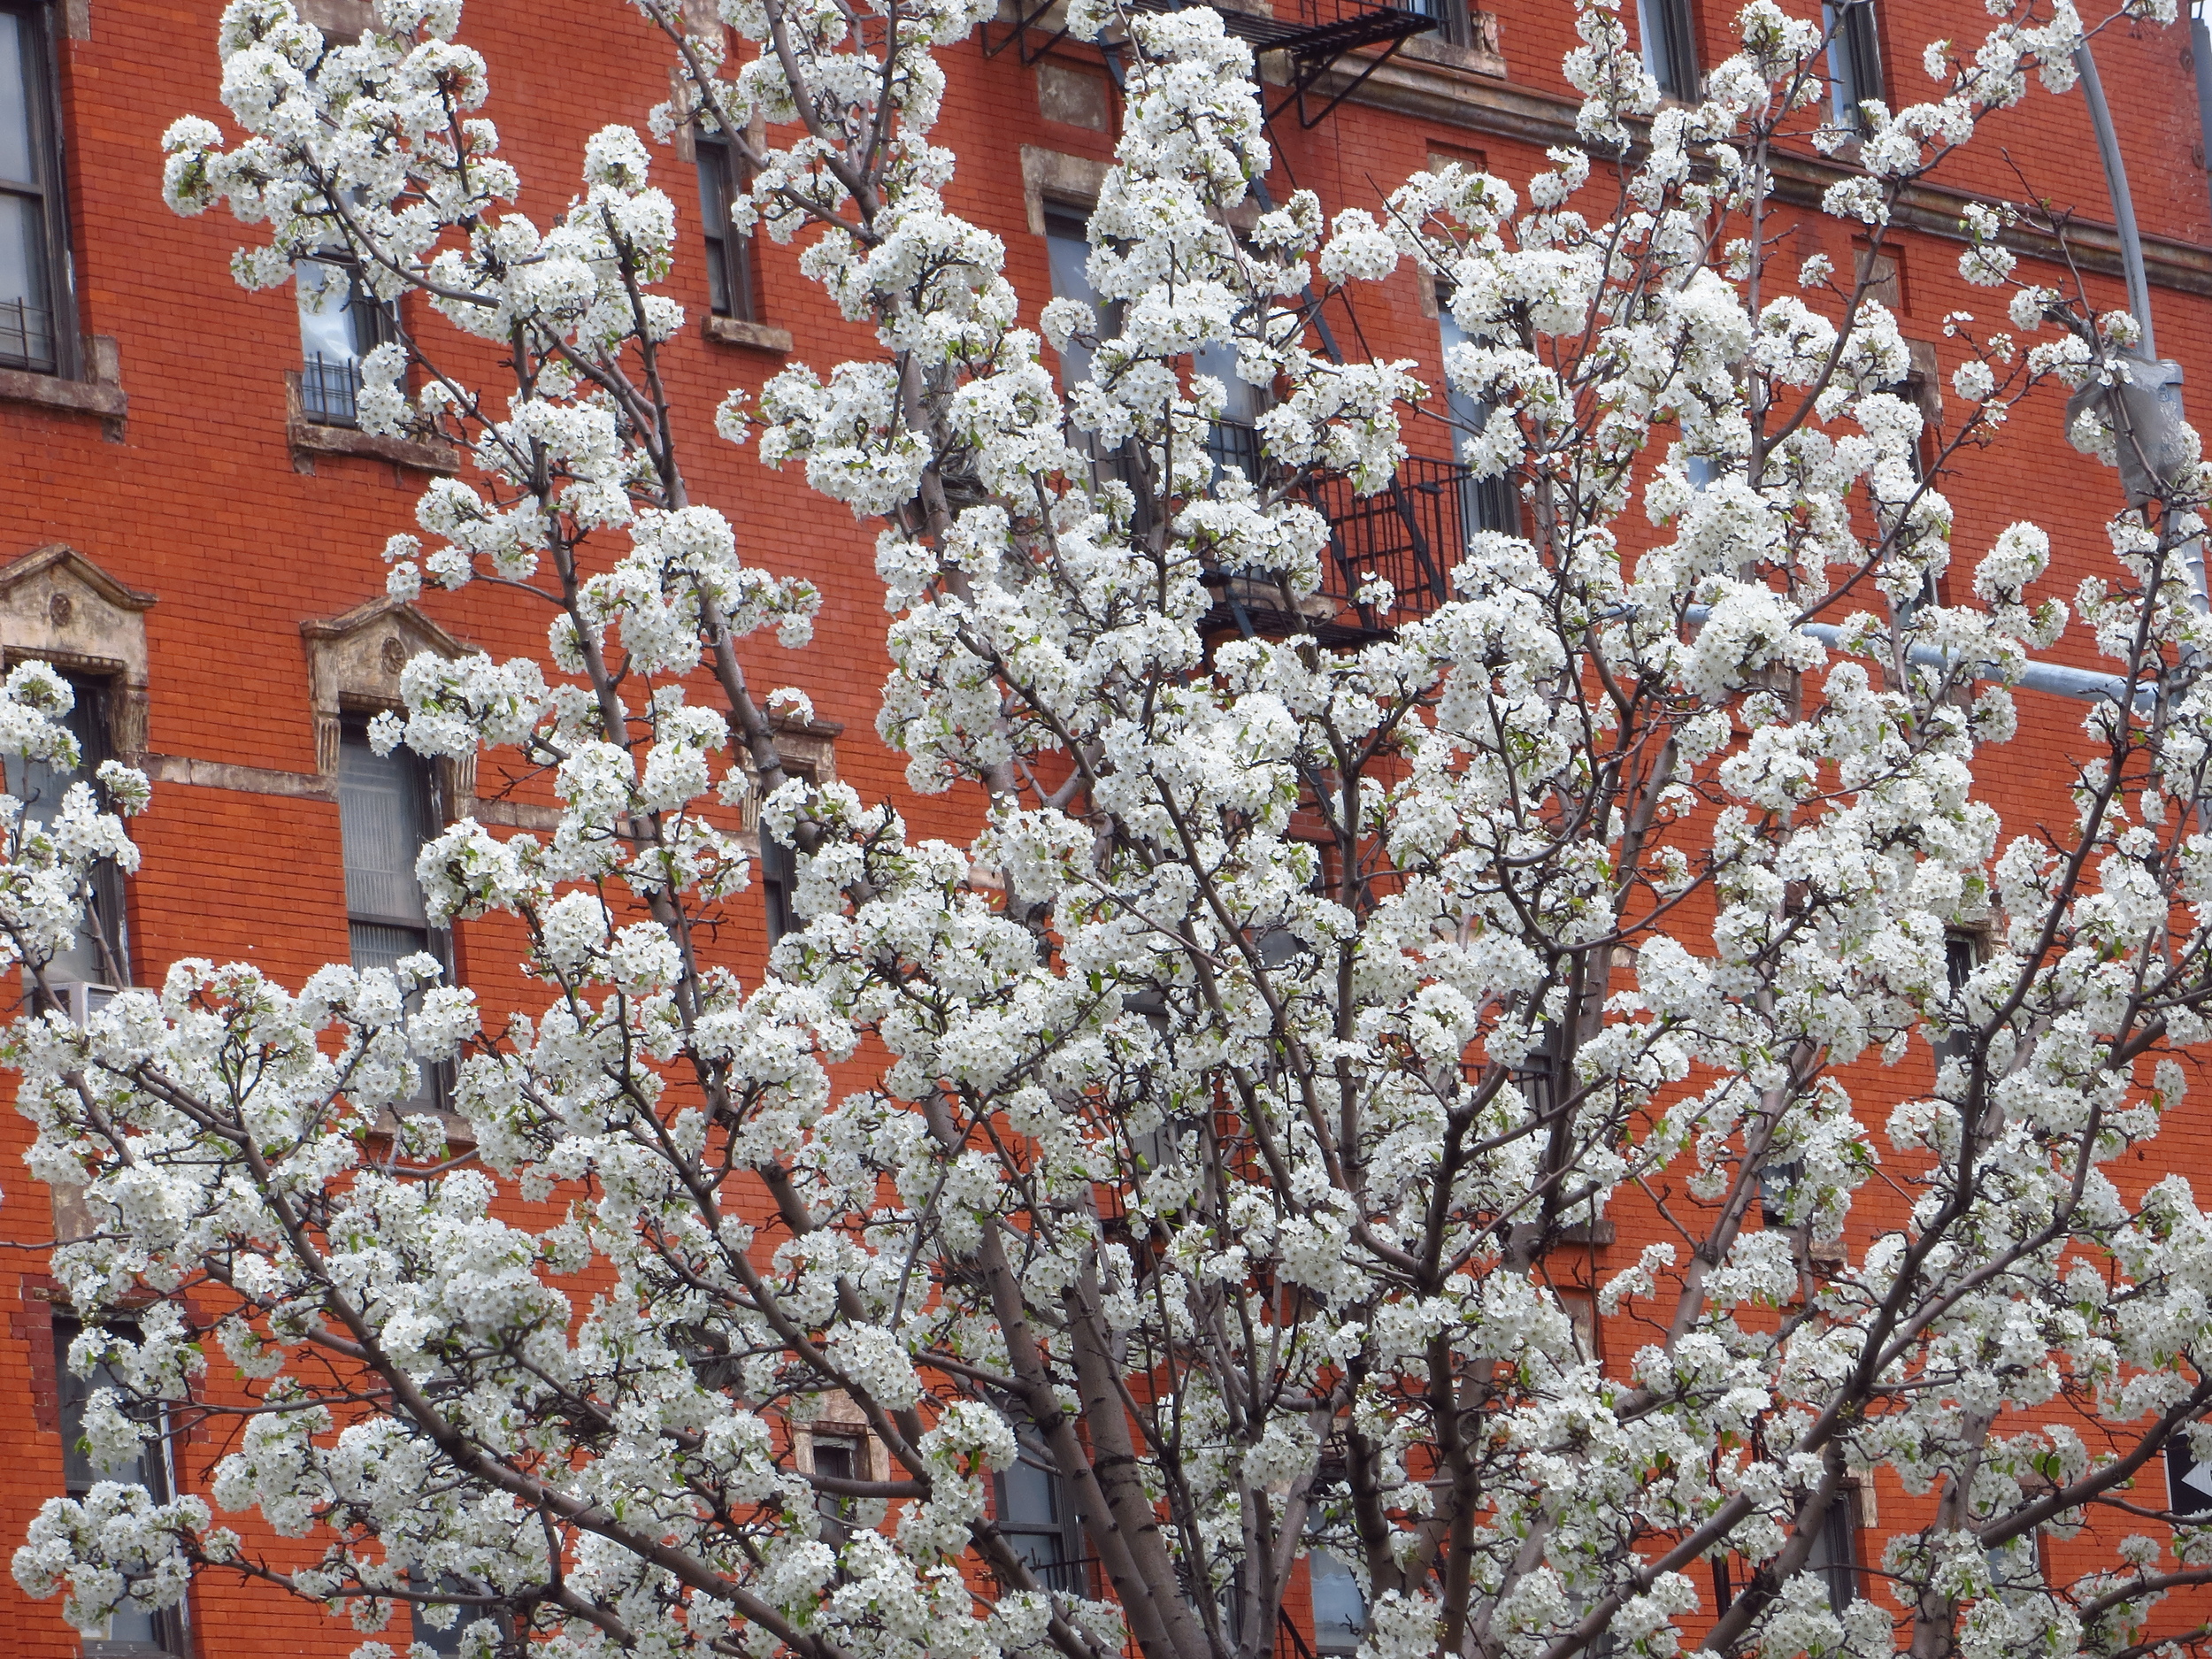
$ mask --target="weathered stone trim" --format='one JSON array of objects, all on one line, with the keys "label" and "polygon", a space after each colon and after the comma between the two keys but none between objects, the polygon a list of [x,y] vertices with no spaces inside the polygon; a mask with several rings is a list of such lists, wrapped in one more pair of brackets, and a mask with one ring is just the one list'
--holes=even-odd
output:
[{"label": "weathered stone trim", "polygon": [[459,470],[460,453],[454,446],[442,442],[389,437],[369,434],[351,426],[328,424],[308,419],[304,408],[298,372],[287,372],[287,435],[296,470],[312,474],[316,456],[341,456],[369,458],[434,473],[451,474]]},{"label": "weathered stone trim", "polygon": [[114,339],[108,336],[88,336],[83,343],[87,377],[79,379],[27,370],[0,369],[0,401],[95,417],[104,422],[104,436],[111,442],[122,442],[128,404],[119,380],[119,352]]},{"label": "weathered stone trim", "polygon": [[333,803],[336,800],[334,778],[211,761],[192,757],[149,753],[139,757],[137,764],[151,781],[249,794],[281,796]]},{"label": "weathered stone trim", "polygon": [[789,354],[794,349],[793,334],[787,329],[761,323],[710,314],[703,319],[703,336],[714,343],[748,348],[780,354]]},{"label": "weathered stone trim", "polygon": [[69,545],[55,541],[37,548],[0,567],[0,657],[8,667],[30,658],[50,662],[60,669],[108,682],[109,747],[118,757],[130,764],[145,748],[149,704],[149,658],[143,613],[156,603],[156,595],[129,588]]}]

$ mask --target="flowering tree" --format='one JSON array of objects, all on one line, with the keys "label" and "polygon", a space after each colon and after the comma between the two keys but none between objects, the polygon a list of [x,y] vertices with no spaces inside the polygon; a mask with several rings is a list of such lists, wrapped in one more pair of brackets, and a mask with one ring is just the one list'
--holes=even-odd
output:
[{"label": "flowering tree", "polygon": [[[628,127],[589,141],[581,192],[547,229],[521,216],[453,0],[382,0],[379,30],[332,45],[280,0],[235,0],[222,19],[223,97],[244,137],[188,119],[168,134],[168,199],[268,227],[236,270],[254,288],[340,248],[381,297],[417,290],[460,343],[407,334],[364,365],[363,425],[467,444],[476,481],[438,480],[388,549],[394,594],[480,583],[549,611],[548,661],[418,658],[378,738],[436,757],[509,746],[554,773],[565,810],[548,841],[455,824],[419,864],[437,918],[518,917],[546,1006],[490,1018],[427,957],[281,989],[249,967],[188,961],[78,1026],[47,1012],[8,1034],[40,1179],[79,1192],[96,1233],[53,1254],[74,1308],[95,1457],[203,1419],[230,1441],[204,1495],[110,1483],[45,1506],[13,1570],[82,1628],[230,1571],[345,1611],[372,1634],[412,1602],[479,1653],[620,1651],[1249,1659],[1269,1653],[1301,1559],[1325,1549],[1362,1586],[1367,1659],[1676,1652],[2138,1655],[2204,1633],[2160,1598],[2212,1578],[2212,1546],[2140,1478],[2177,1431],[2210,1453],[2212,1223],[2178,1176],[2124,1188],[2107,1168],[2156,1136],[2212,996],[2212,841],[2203,833],[2212,641],[2185,561],[2207,480],[2190,436],[2145,421],[2131,319],[2014,278],[2002,210],[1970,217],[1966,273],[2011,294],[2009,334],[1955,316],[1962,421],[1926,433],[1893,319],[1821,260],[1778,268],[1770,155],[1782,142],[1857,150],[1825,207],[1880,244],[1897,195],[2041,80],[2064,92],[2081,22],[2023,0],[1976,50],[1928,49],[1932,101],[1824,127],[1819,29],[1753,0],[1700,105],[1663,109],[1609,0],[1581,10],[1582,149],[1523,185],[1449,166],[1328,224],[1306,192],[1228,228],[1269,167],[1248,52],[1211,12],[1125,12],[1076,0],[1071,26],[1124,41],[1124,136],[1091,222],[1093,305],[1054,300],[1042,330],[1082,374],[1061,396],[987,233],[946,209],[936,53],[976,27],[977,0],[724,1],[737,62],[664,0],[638,0],[680,63],[683,95],[651,119],[722,134],[750,178],[733,216],[785,240],[879,349],[822,378],[794,366],[717,424],[877,524],[893,662],[879,725],[920,792],[980,783],[989,816],[972,847],[910,841],[896,812],[785,775],[736,641],[764,628],[803,645],[816,594],[742,565],[726,517],[690,496],[661,371],[677,219]],[[2039,529],[2016,524],[1937,602],[1951,549],[1942,479],[2054,381],[2137,496],[2076,603],[2121,687],[2082,723],[2070,822],[2009,831],[1973,792],[1975,755],[2015,729],[2008,686],[2067,624]],[[1324,300],[1410,263],[1448,291],[1465,459],[1516,493],[1521,532],[1474,534],[1426,611],[1359,572],[1365,638],[1330,646],[1319,488],[1390,490],[1408,414],[1444,408],[1402,363],[1338,361],[1313,324]],[[12,818],[0,900],[8,954],[41,977],[146,787],[119,767],[42,827]],[[766,830],[800,849],[799,911],[757,983],[710,959],[706,930],[747,882],[732,806],[756,787]],[[1601,1369],[1561,1296],[1566,1237],[1617,1203],[1655,1240],[1595,1298],[1635,1357]],[[1021,1456],[1057,1471],[1091,1560],[1064,1572],[1003,1526],[988,1480]],[[1837,1499],[1881,1470],[1905,1489],[1858,1600],[1833,1594]],[[8,679],[0,738],[66,761],[65,685],[35,664]],[[1268,392],[1257,466],[1222,467],[1207,446],[1228,389],[1194,355]],[[864,1419],[880,1464],[833,1471],[794,1435],[835,1394]],[[405,1110],[423,1065],[447,1065],[472,1155]],[[1850,1090],[1878,1056],[1935,1088],[1866,1125]],[[1263,607],[1283,627],[1205,644],[1208,615]],[[215,1510],[254,1511],[288,1546],[249,1545]]]}]

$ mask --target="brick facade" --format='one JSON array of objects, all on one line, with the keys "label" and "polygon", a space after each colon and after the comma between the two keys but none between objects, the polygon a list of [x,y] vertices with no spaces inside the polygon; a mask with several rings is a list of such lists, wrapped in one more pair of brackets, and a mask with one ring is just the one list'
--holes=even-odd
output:
[{"label": "brick facade", "polygon": [[[333,759],[319,735],[308,625],[341,618],[382,593],[384,539],[412,526],[412,502],[440,456],[357,447],[299,430],[299,332],[290,292],[248,294],[230,281],[227,255],[247,234],[220,215],[180,220],[159,200],[157,137],[180,112],[218,113],[214,1],[74,0],[51,7],[83,372],[74,380],[0,373],[0,565],[61,543],[146,604],[142,756],[157,781],[156,808],[135,825],[145,864],[127,891],[133,974],[147,985],[184,955],[250,961],[291,983],[349,949]],[[761,326],[733,343],[693,329],[668,356],[694,495],[728,512],[750,561],[814,580],[826,597],[813,647],[795,656],[757,640],[741,653],[755,686],[801,685],[838,737],[834,766],[866,799],[898,798],[917,834],[969,838],[979,802],[972,793],[913,799],[874,730],[885,628],[869,527],[711,434],[710,415],[726,388],[758,388],[789,357],[823,369],[872,345],[798,275],[794,249],[757,247]],[[1470,48],[1416,44],[1311,131],[1279,119],[1273,190],[1314,188],[1328,211],[1363,204],[1433,157],[1480,162],[1518,186],[1572,130],[1558,61],[1573,40],[1570,6],[1548,1],[1487,20]],[[1035,64],[970,42],[944,54],[952,76],[938,138],[962,157],[951,204],[1002,237],[1028,323],[1050,292],[1037,204],[1110,159],[1118,105],[1097,53],[1064,42]],[[528,185],[521,207],[544,224],[569,196],[587,134],[611,119],[641,123],[669,82],[655,39],[615,0],[475,0],[464,33],[492,65],[492,116]],[[2212,409],[2212,232],[2184,28],[2108,32],[2096,46],[2148,237],[2160,349],[2184,363],[2199,411]],[[2011,518],[2036,517],[2061,551],[2044,591],[2063,594],[2108,563],[2102,521],[2117,497],[2113,476],[2063,443],[2056,398],[2018,413],[2003,448],[1967,460],[1955,541],[1965,569]],[[61,1487],[50,1287],[36,1249],[16,1249],[0,1280],[0,1550],[12,1551],[40,1501]],[[2083,262],[2101,304],[2122,303],[2104,185],[2082,104],[2035,92],[1946,176],[1953,192],[2019,196],[2024,188],[2079,211]],[[1959,358],[1940,331],[1947,311],[1998,309],[1955,274],[1957,196],[1928,192],[1893,255],[1901,326],[1947,373]],[[361,1638],[338,1621],[211,1579],[191,1607],[198,1655],[345,1655]],[[2014,825],[2061,812],[2062,753],[2081,705],[2022,695],[2022,735],[1982,787]],[[1348,344],[1417,361],[1440,385],[1434,304],[1408,270],[1330,319]],[[1916,96],[1925,37],[1978,38],[1988,19],[1970,0],[1878,0],[1892,96]],[[545,618],[477,594],[426,595],[422,612],[463,644],[507,656],[541,649]],[[488,922],[459,930],[458,960],[489,1011],[533,1006],[511,929]],[[47,1194],[20,1170],[27,1126],[0,1112],[0,1240],[50,1238]],[[0,1653],[50,1659],[80,1652],[56,1610],[0,1580]],[[501,802],[502,768],[488,757],[474,782],[487,819],[530,824],[549,803],[527,787]],[[1622,1242],[1571,1249],[1570,1279],[1613,1271],[1633,1252],[1634,1215],[1622,1212]],[[1847,270],[1855,250],[1847,228],[1825,220],[1787,230],[1793,257],[1824,249]],[[669,288],[696,320],[708,311],[703,270],[689,249]],[[1870,1122],[1922,1079],[1868,1073],[1861,1102]],[[2208,1129],[2200,1120],[2159,1143],[2174,1167],[2200,1164]],[[757,915],[722,948],[749,972],[763,949]],[[1712,57],[1732,6],[1704,0],[1695,17]],[[689,168],[665,150],[657,154],[689,225]],[[2076,633],[2048,656],[2091,665],[2090,645]],[[1443,455],[1445,434],[1415,426],[1414,452]],[[220,1446],[180,1447],[189,1478]]]}]

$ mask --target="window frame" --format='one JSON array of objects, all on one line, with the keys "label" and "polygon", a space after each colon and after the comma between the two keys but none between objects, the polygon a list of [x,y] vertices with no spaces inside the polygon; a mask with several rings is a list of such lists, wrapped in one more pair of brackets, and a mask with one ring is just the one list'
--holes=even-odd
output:
[{"label": "window frame", "polygon": [[[356,910],[352,895],[352,864],[346,853],[343,803],[341,798],[341,870],[345,889],[344,905],[349,933],[349,962],[357,970],[362,966],[353,936],[356,927],[371,926],[417,932],[423,937],[422,949],[439,961],[448,984],[454,979],[455,963],[450,928],[441,928],[429,922],[426,907],[422,921]],[[440,833],[444,818],[444,793],[437,765],[403,747],[395,750],[411,777],[422,833],[417,844],[417,853]],[[338,764],[333,778],[334,793],[343,797],[346,750],[357,743],[367,746],[366,725],[381,710],[343,704],[340,712]],[[394,1109],[397,1112],[426,1108],[442,1114],[450,1110],[451,1069],[449,1064],[423,1064],[423,1091]]]},{"label": "window frame", "polygon": [[35,179],[0,183],[0,194],[35,200],[41,235],[35,251],[43,266],[51,358],[42,364],[30,356],[27,326],[21,357],[0,349],[0,368],[75,380],[83,375],[82,346],[78,335],[67,196],[57,6],[52,0],[0,0],[0,9],[17,18],[21,30],[27,129]]},{"label": "window frame", "polygon": [[1640,54],[1664,96],[1684,103],[1694,103],[1701,96],[1702,81],[1695,18],[1689,0],[1637,0]]},{"label": "window frame", "polygon": [[[993,1474],[992,1517],[996,1530],[1044,1590],[1087,1597],[1090,1588],[1082,1527],[1067,1479],[1031,1427],[1018,1427],[1016,1465],[1036,1471],[1045,1476],[1045,1487],[1056,1513],[1049,1522],[1015,1521],[1009,1517],[1008,1470]],[[1023,1551],[1016,1542],[1018,1539],[1049,1540],[1053,1555],[1048,1562],[1039,1562]]]},{"label": "window frame", "polygon": [[1863,134],[1868,126],[1862,108],[1868,101],[1886,101],[1884,64],[1874,0],[1823,0],[1824,23],[1830,35],[1827,59],[1831,115],[1835,127]]},{"label": "window frame", "polygon": [[[127,893],[124,873],[112,859],[102,859],[92,870],[91,906],[84,920],[95,941],[99,976],[88,979],[60,979],[49,972],[49,992],[76,983],[117,992],[133,984],[127,923]],[[115,756],[112,726],[113,700],[119,693],[113,675],[79,671],[33,653],[7,658],[9,667],[19,661],[43,660],[70,686],[74,700],[71,714],[63,723],[80,741],[80,762],[75,776],[90,785],[104,810],[111,805],[96,775],[101,764]],[[9,793],[22,799],[27,792],[25,780],[14,774],[22,757],[8,756],[0,777]],[[77,1011],[58,998],[49,996],[44,1004],[74,1018]]]},{"label": "window frame", "polygon": [[740,186],[742,167],[734,148],[725,135],[700,131],[694,134],[693,147],[700,194],[702,240],[705,249],[710,315],[738,322],[757,323],[762,320],[750,233],[739,233],[729,221],[729,205]]}]

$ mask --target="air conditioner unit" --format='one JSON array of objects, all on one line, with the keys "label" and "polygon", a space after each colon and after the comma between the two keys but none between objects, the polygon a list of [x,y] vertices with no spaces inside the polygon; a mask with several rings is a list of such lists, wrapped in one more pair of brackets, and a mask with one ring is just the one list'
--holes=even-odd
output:
[{"label": "air conditioner unit", "polygon": [[81,1026],[87,1024],[91,1015],[104,1008],[119,993],[117,987],[93,982],[62,981],[51,984],[50,988],[65,1016],[71,1022]]}]

